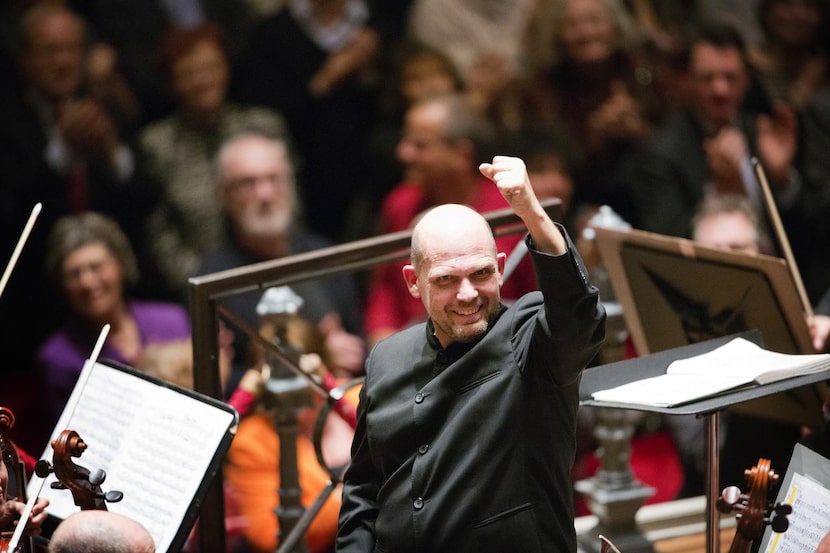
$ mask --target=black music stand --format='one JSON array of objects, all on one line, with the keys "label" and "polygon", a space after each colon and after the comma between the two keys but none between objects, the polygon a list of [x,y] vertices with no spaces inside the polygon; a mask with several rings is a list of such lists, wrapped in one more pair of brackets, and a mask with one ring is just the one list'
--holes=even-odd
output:
[{"label": "black music stand", "polygon": [[719,516],[715,503],[720,494],[718,478],[719,466],[719,420],[721,412],[733,406],[815,384],[830,379],[830,370],[792,378],[750,388],[746,388],[674,407],[665,407],[598,401],[591,399],[594,392],[650,377],[665,374],[668,365],[673,361],[706,353],[739,336],[760,345],[764,345],[759,331],[750,331],[712,339],[628,360],[587,369],[583,374],[580,386],[580,404],[587,406],[630,409],[669,415],[695,415],[705,418],[707,463],[706,472],[707,485],[706,510],[706,553],[719,553],[720,545],[718,538]]},{"label": "black music stand", "polygon": [[[666,350],[726,335],[757,329],[762,333],[766,349],[791,354],[814,353],[801,301],[791,274],[783,259],[762,255],[754,255],[711,248],[689,240],[635,230],[624,231],[596,228],[596,242],[623,312],[623,316],[637,351],[642,355]],[[788,391],[773,398],[767,397],[741,405],[739,409],[743,413],[816,428],[823,426],[821,405],[828,398],[825,385]]]},{"label": "black music stand", "polygon": [[[102,359],[93,364],[86,363],[64,410],[54,428],[50,442],[64,429],[76,430],[88,446],[78,464],[93,469],[103,469],[106,474],[106,490],[124,491],[123,500],[108,505],[108,510],[127,516],[142,524],[152,536],[158,553],[172,553],[181,551],[198,516],[203,499],[219,471],[239,425],[239,415],[233,407],[219,400],[139,372],[130,367],[111,360]],[[49,500],[49,520],[43,527],[49,536],[57,523],[79,510],[70,491],[50,487],[57,478],[51,473],[45,479],[35,475],[29,485],[29,498],[38,495]],[[52,446],[47,444],[41,458],[52,459]],[[225,547],[222,543],[209,550]]]}]

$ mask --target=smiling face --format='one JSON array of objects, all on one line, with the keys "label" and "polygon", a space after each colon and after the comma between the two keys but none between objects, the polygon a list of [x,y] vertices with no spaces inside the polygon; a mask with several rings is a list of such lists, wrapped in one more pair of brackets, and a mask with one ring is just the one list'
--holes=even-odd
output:
[{"label": "smiling face", "polygon": [[68,303],[75,313],[86,319],[94,321],[106,320],[122,306],[124,283],[123,271],[117,260],[104,243],[96,242],[83,245],[67,255],[62,264],[62,281]]},{"label": "smiling face", "polygon": [[567,5],[563,19],[561,41],[568,59],[575,63],[593,63],[608,59],[614,50],[616,37],[614,23],[608,11],[601,0],[571,0]]},{"label": "smiling face", "polygon": [[220,46],[211,40],[206,39],[197,43],[191,50],[176,61],[172,67],[172,86],[179,98],[185,110],[196,115],[216,113],[224,102],[229,76],[228,64],[225,55]]},{"label": "smiling face", "polygon": [[422,186],[431,194],[445,186],[450,186],[469,173],[470,164],[469,159],[470,140],[453,140],[447,137],[447,122],[450,117],[449,104],[437,98],[432,101],[428,100],[411,107],[405,118],[404,132],[396,151],[397,158],[404,165],[404,175],[406,180],[417,183]]},{"label": "smiling face", "polygon": [[503,282],[502,271],[506,255],[502,253],[497,254],[492,234],[486,222],[475,212],[462,206],[444,205],[427,214],[416,227],[413,236],[413,248],[416,252],[414,264],[406,265],[403,270],[403,277],[412,296],[422,301],[433,323],[435,335],[443,348],[454,342],[469,342],[484,334],[500,308],[500,288]]},{"label": "smiling face", "polygon": [[253,136],[236,139],[223,155],[222,167],[223,193],[223,202],[238,238],[242,241],[268,239],[282,236],[287,233],[292,222],[295,203],[295,189],[293,169],[286,148],[263,137]]},{"label": "smiling face", "polygon": [[57,102],[67,99],[73,95],[81,84],[85,57],[84,44],[84,29],[81,21],[70,12],[59,8],[42,10],[32,22],[26,33],[26,41],[22,59],[22,69],[29,85],[48,101]]}]

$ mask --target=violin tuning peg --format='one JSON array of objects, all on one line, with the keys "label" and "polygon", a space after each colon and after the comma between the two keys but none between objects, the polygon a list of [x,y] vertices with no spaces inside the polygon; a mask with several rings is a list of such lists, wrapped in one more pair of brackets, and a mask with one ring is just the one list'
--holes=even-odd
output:
[{"label": "violin tuning peg", "polygon": [[777,533],[781,533],[785,532],[788,528],[789,524],[789,520],[785,516],[781,515],[777,515],[772,518],[771,525],[773,531]]},{"label": "violin tuning peg", "polygon": [[734,505],[740,500],[742,493],[739,487],[735,486],[730,486],[723,489],[721,497],[729,504]]},{"label": "violin tuning peg", "polygon": [[784,516],[792,514],[793,510],[791,505],[786,503],[776,503],[773,509],[775,513],[779,515]]},{"label": "violin tuning peg", "polygon": [[35,474],[41,478],[45,478],[54,471],[52,465],[46,460],[42,459],[38,460],[35,466]]},{"label": "violin tuning peg", "polygon": [[106,472],[102,469],[99,468],[92,471],[89,476],[88,480],[92,485],[97,486],[101,484],[105,481],[106,477]]},{"label": "violin tuning peg", "polygon": [[123,492],[119,491],[111,490],[104,495],[104,499],[108,502],[112,503],[121,501],[123,498]]},{"label": "violin tuning peg", "polygon": [[716,506],[719,512],[726,514],[730,513],[735,505],[737,504],[741,497],[741,490],[736,486],[730,486],[723,489],[721,496],[717,499]]},{"label": "violin tuning peg", "polygon": [[53,489],[60,490],[64,490],[68,488],[65,485],[60,482],[52,482],[49,486]]}]

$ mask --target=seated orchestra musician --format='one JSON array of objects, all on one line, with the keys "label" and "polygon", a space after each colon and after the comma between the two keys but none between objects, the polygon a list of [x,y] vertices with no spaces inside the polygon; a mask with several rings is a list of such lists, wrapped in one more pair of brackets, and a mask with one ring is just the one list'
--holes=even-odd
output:
[{"label": "seated orchestra musician", "polygon": [[[5,536],[7,532],[14,532],[20,518],[27,505],[13,497],[6,497],[9,483],[9,475],[5,463],[0,461],[0,530]],[[47,517],[46,509],[49,503],[46,499],[40,498],[33,505],[26,528],[24,530],[24,535],[32,536],[40,534],[42,526]],[[5,542],[2,547],[5,548]]]},{"label": "seated orchestra musician", "polygon": [[48,546],[48,553],[155,553],[155,546],[152,536],[142,525],[129,517],[105,510],[83,510],[69,516],[58,525],[51,537]]},{"label": "seated orchestra musician", "polygon": [[[294,409],[293,417],[297,426],[296,448],[297,454],[296,465],[301,504],[308,509],[326,487],[331,477],[318,461],[312,438],[313,429],[324,399],[309,389],[302,392],[302,398],[280,406],[280,398],[269,398],[269,391],[261,392],[251,413],[244,417],[227,456],[225,476],[237,499],[239,508],[246,524],[245,537],[252,551],[274,551],[278,546],[279,518],[275,515],[280,503],[277,492],[281,487],[280,435],[277,420],[282,420],[280,409]],[[304,370],[312,373],[327,388],[345,381],[334,377],[325,364],[329,359],[322,335],[316,325],[301,317],[290,317],[285,330],[288,343],[301,353],[297,364]],[[333,414],[326,419],[321,446],[326,465],[334,470],[348,464],[353,433],[354,410],[357,404],[357,389],[353,388],[346,395],[344,405],[352,411],[351,419]],[[341,486],[337,485],[305,532],[305,544],[311,553],[330,551],[333,547],[340,505]],[[264,366],[274,374],[280,368],[265,355]],[[274,336],[266,323],[260,331],[267,337]]]}]

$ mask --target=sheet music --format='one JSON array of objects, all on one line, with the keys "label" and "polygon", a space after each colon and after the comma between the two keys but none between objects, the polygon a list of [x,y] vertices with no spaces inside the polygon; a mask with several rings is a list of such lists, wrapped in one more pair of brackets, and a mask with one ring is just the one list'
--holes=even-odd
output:
[{"label": "sheet music", "polygon": [[792,505],[794,511],[789,517],[789,526],[786,532],[778,534],[774,534],[768,542],[764,553],[813,553],[821,540],[830,529],[830,491],[815,480],[795,472],[786,494],[786,503]]},{"label": "sheet music", "polygon": [[[76,430],[89,448],[74,462],[91,470],[102,469],[106,472],[106,481],[100,486],[104,492],[115,490],[123,492],[125,497],[119,502],[106,504],[109,510],[132,518],[144,525],[153,537],[158,551],[167,551],[178,530],[222,440],[235,418],[234,414],[177,391],[96,362],[70,421],[68,412],[64,412],[50,439],[50,443],[65,429]],[[48,486],[56,478],[51,474],[41,495],[50,501],[49,513],[64,518],[79,510],[68,490],[52,490]],[[52,448],[48,445],[42,457],[52,462]],[[71,406],[81,391],[77,386],[67,404]],[[83,371],[90,371],[88,362]]]}]

